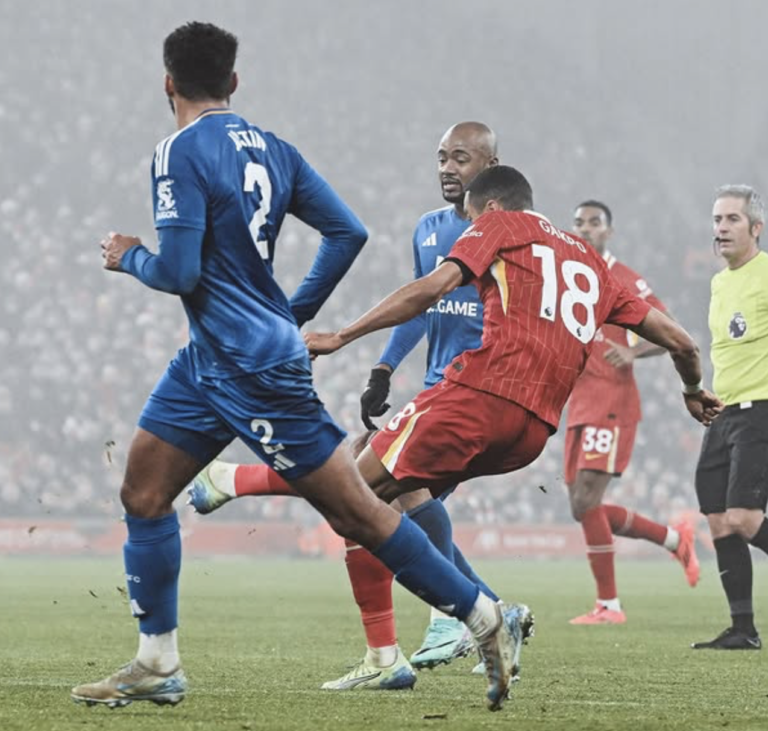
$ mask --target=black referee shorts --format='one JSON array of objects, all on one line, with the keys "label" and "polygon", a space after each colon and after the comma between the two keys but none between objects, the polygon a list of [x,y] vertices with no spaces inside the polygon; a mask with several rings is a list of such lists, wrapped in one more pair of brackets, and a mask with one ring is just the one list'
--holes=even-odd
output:
[{"label": "black referee shorts", "polygon": [[726,407],[722,413],[705,432],[695,478],[696,490],[701,512],[706,515],[716,513],[723,513],[730,508],[757,509],[765,511],[768,498],[768,401],[754,401],[750,407],[744,408],[739,404]]}]

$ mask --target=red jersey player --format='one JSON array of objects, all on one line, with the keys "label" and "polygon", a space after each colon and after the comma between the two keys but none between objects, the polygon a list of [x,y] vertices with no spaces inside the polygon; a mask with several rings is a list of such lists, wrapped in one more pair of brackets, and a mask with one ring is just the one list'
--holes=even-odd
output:
[{"label": "red jersey player", "polygon": [[681,326],[615,281],[602,258],[587,243],[554,227],[546,218],[532,211],[532,191],[525,177],[512,167],[496,166],[481,172],[467,188],[466,209],[473,223],[458,240],[445,261],[430,274],[400,288],[355,322],[336,333],[309,333],[304,337],[313,356],[331,353],[365,334],[409,320],[460,285],[472,282],[478,287],[484,308],[482,346],[457,357],[446,369],[444,381],[421,393],[380,430],[356,461],[366,482],[385,500],[426,485],[437,495],[446,487],[480,475],[506,473],[533,462],[556,429],[564,405],[589,356],[598,329],[607,322],[625,327],[668,350],[684,383],[684,403],[693,417],[708,426],[722,406],[714,395],[701,388],[701,368],[697,346]]},{"label": "red jersey player", "polygon": [[[633,359],[656,355],[665,352],[656,345],[643,341],[611,324],[606,324],[597,331],[593,350],[569,400],[565,452],[565,475],[573,517],[582,524],[590,564],[597,587],[597,601],[594,610],[571,620],[571,624],[620,624],[626,621],[617,593],[615,580],[613,534],[645,539],[666,547],[682,563],[689,584],[694,587],[699,577],[699,564],[695,554],[692,526],[686,523],[671,526],[661,525],[618,505],[602,505],[603,496],[612,477],[621,475],[628,465],[634,444],[637,425],[641,418],[640,399],[632,368]],[[576,207],[574,214],[574,229],[604,260],[614,279],[660,311],[665,312],[666,308],[652,292],[645,280],[607,251],[606,244],[612,233],[612,213],[603,202],[588,200]]]}]

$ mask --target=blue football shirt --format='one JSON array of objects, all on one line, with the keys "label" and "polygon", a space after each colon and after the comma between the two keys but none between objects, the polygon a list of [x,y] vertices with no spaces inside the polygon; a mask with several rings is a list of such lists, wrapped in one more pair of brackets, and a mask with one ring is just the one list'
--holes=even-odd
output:
[{"label": "blue football shirt", "polygon": [[[261,371],[307,354],[296,320],[311,319],[366,239],[362,224],[291,144],[254,126],[228,109],[208,110],[190,124],[157,145],[152,167],[152,186],[156,228],[175,227],[204,231],[200,279],[192,292],[181,297],[189,321],[191,350],[200,375],[220,378]],[[325,262],[320,253],[312,270],[291,303],[272,276],[276,240],[285,217],[289,212],[322,232],[324,245],[330,241],[347,249],[341,257],[333,257],[334,247],[326,246]],[[352,232],[357,234],[357,241],[346,247]]]},{"label": "blue football shirt", "polygon": [[[426,332],[428,345],[427,366],[424,385],[428,388],[442,380],[444,369],[462,352],[480,347],[482,337],[483,311],[477,288],[470,284],[458,288],[444,297],[424,314],[405,324],[397,327],[392,333],[380,360],[395,369]],[[413,235],[414,276],[419,278],[430,273],[446,258],[457,239],[464,233],[470,222],[458,216],[453,205],[427,213],[420,218]]]}]

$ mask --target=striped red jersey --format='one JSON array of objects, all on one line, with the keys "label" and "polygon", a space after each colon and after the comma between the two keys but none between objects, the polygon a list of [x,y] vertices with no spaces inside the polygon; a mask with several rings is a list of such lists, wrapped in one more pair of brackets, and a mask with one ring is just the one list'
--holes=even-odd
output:
[{"label": "striped red jersey", "polygon": [[[612,342],[622,345],[634,345],[638,339],[635,334],[613,325],[605,324],[596,333],[594,346],[583,373],[576,382],[568,404],[567,427],[588,424],[604,424],[612,422],[618,425],[636,424],[641,418],[640,398],[632,366],[617,368],[608,363],[604,357]],[[644,279],[629,267],[621,263],[610,253],[604,252],[604,261],[615,280],[660,311],[666,312],[666,307],[654,294]]]},{"label": "striped red jersey", "polygon": [[482,345],[477,349],[464,352],[446,368],[444,377],[474,389],[488,392],[523,406],[556,429],[564,406],[577,378],[584,368],[598,329],[606,322],[622,325],[637,325],[644,319],[650,308],[648,304],[621,285],[611,276],[604,261],[589,245],[574,235],[562,232],[540,214],[518,211],[493,211],[483,215],[459,237],[448,257],[463,264],[472,274],[484,307]]}]

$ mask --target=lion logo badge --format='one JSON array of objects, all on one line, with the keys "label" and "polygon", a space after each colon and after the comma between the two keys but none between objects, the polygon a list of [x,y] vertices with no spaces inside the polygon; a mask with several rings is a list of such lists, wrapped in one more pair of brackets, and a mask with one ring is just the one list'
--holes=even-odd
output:
[{"label": "lion logo badge", "polygon": [[744,337],[748,328],[746,320],[741,312],[735,312],[729,324],[729,334],[732,339],[740,339]]}]

